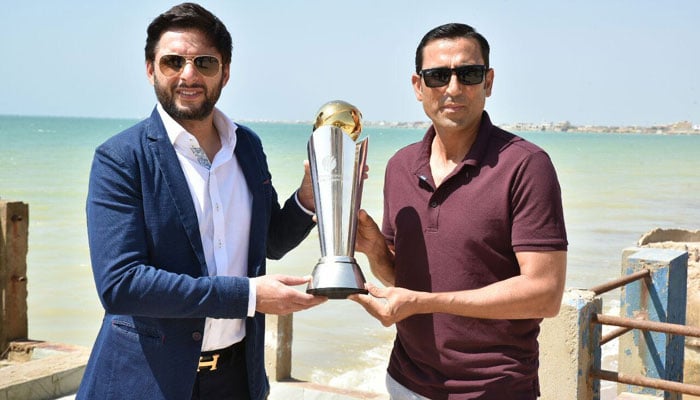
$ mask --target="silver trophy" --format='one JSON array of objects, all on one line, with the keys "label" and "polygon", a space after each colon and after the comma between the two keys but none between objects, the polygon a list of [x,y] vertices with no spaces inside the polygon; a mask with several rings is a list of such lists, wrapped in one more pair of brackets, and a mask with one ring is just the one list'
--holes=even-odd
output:
[{"label": "silver trophy", "polygon": [[365,279],[359,266],[354,257],[357,222],[357,214],[360,208],[364,171],[366,160],[368,138],[355,142],[362,131],[361,114],[357,108],[345,101],[332,101],[323,105],[317,114],[312,133],[308,143],[308,151],[314,195],[321,252],[321,256],[312,273],[312,279],[305,292],[315,295],[325,296],[331,299],[343,299],[352,293],[368,293],[364,286]]}]

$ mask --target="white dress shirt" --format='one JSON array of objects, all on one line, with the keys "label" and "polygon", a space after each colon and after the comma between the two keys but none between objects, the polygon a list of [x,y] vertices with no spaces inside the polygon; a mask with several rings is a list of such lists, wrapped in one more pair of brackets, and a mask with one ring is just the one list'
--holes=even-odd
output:
[{"label": "white dress shirt", "polygon": [[[169,138],[173,145],[187,181],[196,211],[209,276],[247,276],[248,254],[252,204],[252,197],[239,164],[234,154],[237,139],[236,132],[237,126],[218,109],[214,109],[214,124],[220,136],[221,148],[210,162],[197,140],[179,124],[158,104],[157,108]],[[203,336],[202,351],[207,351],[225,348],[242,340],[245,336],[245,319],[223,319],[207,318]],[[255,285],[250,281],[250,292],[248,304],[248,316],[252,317],[255,312]]]}]

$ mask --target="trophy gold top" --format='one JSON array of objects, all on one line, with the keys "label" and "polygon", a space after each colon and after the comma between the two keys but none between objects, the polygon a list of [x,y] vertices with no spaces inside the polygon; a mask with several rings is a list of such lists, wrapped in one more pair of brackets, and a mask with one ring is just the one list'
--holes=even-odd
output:
[{"label": "trophy gold top", "polygon": [[355,141],[359,136],[362,130],[362,115],[356,107],[344,101],[336,100],[324,104],[319,110],[316,116],[313,128],[314,131],[321,126],[329,125],[339,127]]}]

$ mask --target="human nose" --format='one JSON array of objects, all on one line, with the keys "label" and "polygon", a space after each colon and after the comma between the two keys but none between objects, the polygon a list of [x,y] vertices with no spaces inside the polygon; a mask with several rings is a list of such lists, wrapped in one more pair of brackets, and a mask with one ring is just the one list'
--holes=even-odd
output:
[{"label": "human nose", "polygon": [[180,78],[186,80],[196,78],[196,77],[198,73],[194,64],[193,60],[186,60],[184,66],[183,64],[182,70],[180,74]]},{"label": "human nose", "polygon": [[446,92],[449,94],[456,94],[461,93],[462,89],[462,85],[457,77],[455,72],[453,70],[447,85]]}]

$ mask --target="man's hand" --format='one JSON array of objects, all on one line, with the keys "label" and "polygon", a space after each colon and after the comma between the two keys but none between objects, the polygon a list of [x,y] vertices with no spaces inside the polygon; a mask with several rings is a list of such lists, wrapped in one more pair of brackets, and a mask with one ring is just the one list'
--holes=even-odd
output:
[{"label": "man's hand", "polygon": [[357,231],[355,245],[355,250],[365,254],[369,262],[373,274],[386,286],[393,286],[395,280],[393,247],[387,245],[385,238],[375,221],[369,215],[365,210],[359,210],[358,217]]},{"label": "man's hand", "polygon": [[358,214],[357,234],[356,235],[355,250],[363,253],[369,256],[376,252],[377,248],[386,246],[384,237],[375,221],[372,218],[365,210],[361,209]]},{"label": "man's hand", "polygon": [[311,178],[310,165],[308,160],[304,160],[304,175],[300,186],[297,192],[297,196],[299,201],[303,207],[310,211],[315,212],[315,203],[312,183]]},{"label": "man's hand", "polygon": [[257,277],[252,279],[256,286],[256,311],[267,314],[284,315],[307,309],[327,301],[327,297],[315,296],[302,292],[291,287],[306,284],[310,281],[310,277],[301,277],[275,274]]},{"label": "man's hand", "polygon": [[416,313],[414,307],[417,303],[417,297],[418,293],[407,289],[394,287],[381,288],[367,282],[366,287],[370,294],[366,295],[354,294],[347,298],[358,303],[364,307],[366,311],[387,327],[408,317]]}]

